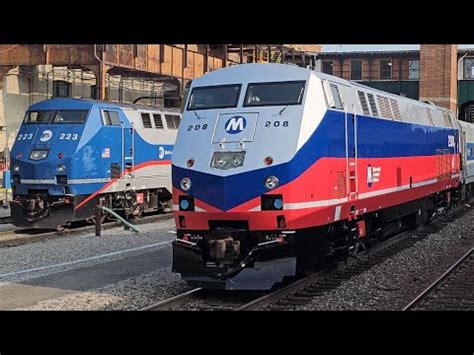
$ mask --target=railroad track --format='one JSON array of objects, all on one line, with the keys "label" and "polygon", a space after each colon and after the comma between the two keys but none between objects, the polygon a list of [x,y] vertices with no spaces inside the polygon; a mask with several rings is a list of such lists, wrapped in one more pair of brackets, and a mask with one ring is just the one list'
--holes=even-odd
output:
[{"label": "railroad track", "polygon": [[444,273],[434,282],[406,306],[402,311],[421,310],[474,310],[474,248],[472,248],[462,257],[458,260]]},{"label": "railroad track", "polygon": [[[95,230],[95,225],[85,225],[87,226],[82,226],[67,228],[60,230],[49,230],[27,229],[13,230],[0,232],[0,247],[10,247],[38,241],[67,236],[68,235],[86,232],[90,232]],[[132,223],[138,225],[162,221],[173,218],[172,213],[165,214],[145,216],[139,219],[131,220]],[[103,230],[121,227],[121,223],[117,221],[112,221],[101,224]],[[10,235],[15,234],[14,238],[2,239],[2,235]]]},{"label": "railroad track", "polygon": [[347,263],[339,262],[333,270],[324,270],[307,277],[253,301],[238,308],[237,310],[294,310],[304,305],[319,296],[340,286],[342,283],[380,263],[399,252],[408,248],[457,219],[468,210],[464,208],[459,208],[439,217],[431,224],[416,229],[403,232],[357,255],[357,258],[352,258],[348,259]]},{"label": "railroad track", "polygon": [[165,300],[156,303],[142,309],[142,311],[154,311],[177,310],[181,310],[196,311],[200,310],[225,311],[234,310],[254,299],[261,295],[263,292],[227,291],[208,290],[201,288],[196,288]]},{"label": "railroad track", "polygon": [[[255,293],[217,294],[211,291],[198,288],[147,307],[142,310],[234,310],[239,311],[262,310],[294,310],[309,302],[316,297],[324,293],[339,287],[342,283],[380,263],[399,252],[410,247],[463,215],[469,209],[465,208],[460,208],[439,216],[430,224],[416,229],[403,232],[386,240],[359,254],[355,257],[351,257],[334,265],[330,268],[316,273],[281,287],[270,293],[259,296]],[[247,297],[249,301],[245,301]]]}]

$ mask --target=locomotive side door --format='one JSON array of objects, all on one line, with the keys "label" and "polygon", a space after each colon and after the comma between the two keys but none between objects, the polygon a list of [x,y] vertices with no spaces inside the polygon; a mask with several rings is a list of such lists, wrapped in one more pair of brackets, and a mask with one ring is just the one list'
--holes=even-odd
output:
[{"label": "locomotive side door", "polygon": [[347,107],[345,110],[346,152],[347,189],[349,201],[357,199],[358,185],[357,157],[357,116],[355,113],[355,109],[347,110]]}]

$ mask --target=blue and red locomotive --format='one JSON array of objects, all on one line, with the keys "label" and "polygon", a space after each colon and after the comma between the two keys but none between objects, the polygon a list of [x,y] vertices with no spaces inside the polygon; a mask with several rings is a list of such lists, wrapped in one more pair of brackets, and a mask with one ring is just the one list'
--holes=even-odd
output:
[{"label": "blue and red locomotive", "polygon": [[33,104],[27,111],[11,152],[11,171],[13,182],[13,200],[10,205],[13,221],[16,226],[34,228],[55,228],[74,221],[94,218],[94,205],[99,203],[125,214],[138,214],[155,210],[166,210],[171,208],[171,176],[170,160],[181,116],[176,110],[160,110],[146,106],[119,104],[89,100],[67,99],[52,99]]},{"label": "blue and red locomotive", "polygon": [[474,179],[474,124],[458,121],[452,112],[434,105],[394,95],[307,69],[282,64],[245,64],[214,71],[193,81],[186,104],[172,159],[173,206],[178,235],[173,244],[173,270],[190,283],[205,287],[229,289],[268,289],[288,276],[312,272],[334,255],[349,255],[397,231],[428,221],[436,212],[472,195]]}]

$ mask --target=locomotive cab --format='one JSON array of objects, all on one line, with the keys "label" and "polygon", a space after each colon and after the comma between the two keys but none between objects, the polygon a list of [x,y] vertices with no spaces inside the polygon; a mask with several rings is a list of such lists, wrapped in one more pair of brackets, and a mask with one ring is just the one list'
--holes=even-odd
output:
[{"label": "locomotive cab", "polygon": [[[72,110],[64,106],[56,105],[49,105],[39,106],[32,106],[27,112],[11,152],[11,164],[13,183],[13,200],[11,204],[12,216],[16,226],[31,226],[33,221],[38,221],[51,213],[60,221],[73,213],[74,205],[74,193],[67,184],[74,173],[74,155],[87,122],[90,111],[88,107],[79,107]],[[52,226],[50,221],[43,227],[47,228]]]}]

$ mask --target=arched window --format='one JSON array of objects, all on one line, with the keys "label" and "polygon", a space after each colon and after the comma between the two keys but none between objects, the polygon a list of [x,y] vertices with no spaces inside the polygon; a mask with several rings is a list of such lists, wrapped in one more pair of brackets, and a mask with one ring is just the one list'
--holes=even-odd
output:
[{"label": "arched window", "polygon": [[71,89],[71,83],[65,81],[59,80],[55,80],[57,81],[53,81],[53,90],[52,96],[55,97],[70,97]]}]

